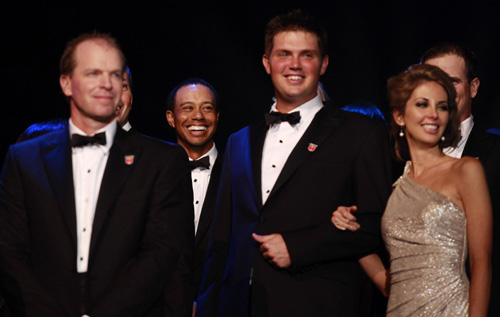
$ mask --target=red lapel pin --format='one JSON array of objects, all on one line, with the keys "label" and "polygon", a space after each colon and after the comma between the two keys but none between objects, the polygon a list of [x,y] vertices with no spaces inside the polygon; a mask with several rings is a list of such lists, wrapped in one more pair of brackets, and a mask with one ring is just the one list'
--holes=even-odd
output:
[{"label": "red lapel pin", "polygon": [[311,143],[310,143],[308,147],[308,151],[310,152],[314,152],[318,146],[317,144]]},{"label": "red lapel pin", "polygon": [[132,165],[134,162],[134,157],[136,156],[132,155],[126,155],[125,158],[125,164],[128,165]]}]

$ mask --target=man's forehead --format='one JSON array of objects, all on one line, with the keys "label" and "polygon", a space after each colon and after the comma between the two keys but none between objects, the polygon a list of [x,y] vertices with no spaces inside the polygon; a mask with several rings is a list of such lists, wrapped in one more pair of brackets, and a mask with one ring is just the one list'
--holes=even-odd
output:
[{"label": "man's forehead", "polygon": [[117,48],[107,41],[103,39],[88,39],[78,44],[75,49],[74,56],[76,64],[78,64],[78,60],[91,56],[91,54],[98,54],[102,52],[107,53],[109,52],[114,53],[119,57],[120,63],[124,67],[124,61],[121,53],[118,48]]},{"label": "man's forehead", "polygon": [[466,75],[465,61],[462,57],[455,54],[449,53],[451,54],[446,54],[436,57],[431,58],[425,61],[425,64],[433,65],[438,67],[445,71],[449,76]]}]

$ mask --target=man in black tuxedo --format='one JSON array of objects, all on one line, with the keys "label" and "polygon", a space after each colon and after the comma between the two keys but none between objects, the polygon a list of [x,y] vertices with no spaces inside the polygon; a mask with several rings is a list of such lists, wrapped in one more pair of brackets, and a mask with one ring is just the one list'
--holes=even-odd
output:
[{"label": "man in black tuxedo", "polygon": [[206,252],[208,244],[210,227],[211,227],[222,166],[222,154],[218,152],[214,142],[214,136],[217,128],[220,111],[217,92],[209,83],[202,79],[190,78],[179,84],[170,92],[167,102],[166,118],[169,125],[175,129],[178,143],[186,150],[192,170],[191,171],[193,194],[195,237],[194,266],[194,293],[193,298],[195,299],[201,283]]},{"label": "man in black tuxedo", "polygon": [[[495,219],[500,213],[500,138],[497,134],[488,132],[487,128],[480,122],[474,120],[472,113],[472,99],[477,95],[480,82],[478,75],[478,62],[475,53],[467,47],[454,43],[443,43],[435,46],[426,51],[421,58],[421,62],[439,67],[449,75],[454,82],[457,93],[457,104],[461,122],[461,138],[456,148],[443,149],[445,153],[453,157],[459,158],[463,156],[470,156],[478,158],[482,163],[485,170],[492,203],[492,208]],[[500,295],[500,271],[493,269],[489,312],[489,316],[500,316],[500,304],[497,299]],[[497,218],[493,221],[493,238],[492,267],[500,267],[500,222]]]},{"label": "man in black tuxedo", "polygon": [[[380,219],[391,189],[389,143],[383,123],[356,113],[346,112],[337,107],[323,104],[317,92],[319,77],[326,71],[328,64],[326,33],[314,19],[297,10],[274,18],[269,22],[266,33],[266,45],[263,64],[274,85],[276,102],[265,120],[249,126],[232,135],[227,144],[204,277],[198,300],[197,316],[359,316],[360,289],[364,274],[356,261],[358,257],[379,248]],[[337,230],[330,222],[331,211],[344,204],[359,204],[357,216],[362,229],[354,233]]]},{"label": "man in black tuxedo", "polygon": [[60,85],[70,104],[69,127],[10,147],[0,179],[0,286],[8,305],[16,316],[34,315],[43,316],[188,316],[191,310],[191,264],[193,237],[190,175],[185,153],[181,147],[122,130],[117,123],[115,112],[121,97],[125,59],[116,41],[108,35],[94,33],[82,35],[68,43],[61,59]]}]

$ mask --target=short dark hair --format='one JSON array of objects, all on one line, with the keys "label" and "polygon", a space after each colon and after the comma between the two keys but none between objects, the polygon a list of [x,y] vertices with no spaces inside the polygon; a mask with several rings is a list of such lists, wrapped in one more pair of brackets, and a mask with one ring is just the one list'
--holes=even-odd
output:
[{"label": "short dark hair", "polygon": [[172,89],[168,96],[167,101],[167,110],[174,111],[176,95],[179,89],[185,86],[194,85],[202,85],[208,87],[211,92],[214,98],[215,102],[214,106],[217,113],[219,113],[219,97],[217,92],[211,84],[204,80],[199,78],[190,78],[185,80]]},{"label": "short dark hair", "polygon": [[316,35],[322,59],[327,53],[327,31],[317,20],[310,15],[304,13],[298,8],[287,13],[274,17],[268,22],[265,34],[265,53],[268,57],[272,50],[274,37],[279,33],[291,31],[302,31],[312,33]]},{"label": "short dark hair", "polygon": [[449,54],[458,56],[463,58],[465,63],[466,71],[466,77],[470,83],[474,78],[478,77],[478,60],[476,54],[469,48],[457,43],[446,42],[434,46],[429,49],[422,55],[421,59],[421,63],[425,63],[427,60],[444,56]]},{"label": "short dark hair", "polygon": [[125,57],[117,40],[109,34],[96,32],[91,33],[86,33],[79,36],[69,41],[66,45],[60,60],[59,66],[61,75],[71,75],[76,66],[76,62],[74,54],[78,45],[86,41],[93,40],[101,40],[106,42],[112,47],[116,48],[118,51],[122,60],[122,70],[124,70],[126,63]]},{"label": "short dark hair", "polygon": [[[420,64],[411,66],[403,72],[388,79],[388,93],[389,105],[393,112],[396,110],[404,114],[406,108],[406,104],[414,90],[423,83],[428,82],[435,82],[443,87],[447,95],[449,118],[448,123],[443,134],[445,140],[438,143],[440,149],[451,146],[455,147],[458,142],[460,135],[459,128],[460,124],[457,106],[455,101],[456,93],[452,80],[446,73],[439,68],[431,65],[424,64]],[[406,138],[397,136],[401,129],[392,116],[391,122],[390,133],[395,141],[395,151],[398,158],[403,161],[409,159],[409,153],[408,144]]]}]

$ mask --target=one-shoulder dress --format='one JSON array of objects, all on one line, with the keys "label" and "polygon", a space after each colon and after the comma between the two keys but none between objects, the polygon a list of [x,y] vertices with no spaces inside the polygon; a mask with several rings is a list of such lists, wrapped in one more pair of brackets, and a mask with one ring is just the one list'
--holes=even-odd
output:
[{"label": "one-shoulder dress", "polygon": [[404,173],[396,183],[382,219],[382,232],[386,248],[390,256],[390,293],[387,310],[387,316],[468,316],[469,298],[469,283],[465,270],[465,260],[467,255],[466,218],[464,213],[449,197],[420,185],[411,180],[408,176],[411,162],[407,162]]}]

